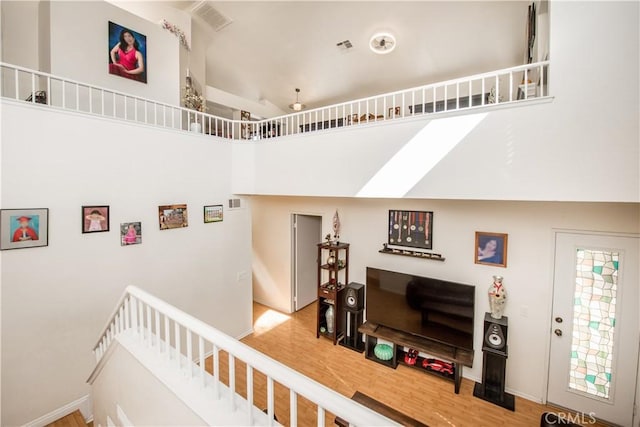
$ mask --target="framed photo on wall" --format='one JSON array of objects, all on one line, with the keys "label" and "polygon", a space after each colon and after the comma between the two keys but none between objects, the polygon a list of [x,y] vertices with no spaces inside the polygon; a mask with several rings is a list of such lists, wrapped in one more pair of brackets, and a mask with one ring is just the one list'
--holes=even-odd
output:
[{"label": "framed photo on wall", "polygon": [[212,205],[210,206],[204,206],[204,223],[208,223],[219,222],[223,221],[223,205]]},{"label": "framed photo on wall", "polygon": [[388,244],[392,245],[425,249],[432,249],[433,237],[433,212],[429,211],[411,211],[389,210],[388,225],[389,223]]},{"label": "framed photo on wall", "polygon": [[481,232],[475,232],[475,263],[479,264],[503,267],[507,267],[507,256],[508,234],[501,233]]},{"label": "framed photo on wall", "polygon": [[141,244],[142,235],[141,228],[141,222],[130,222],[126,223],[121,223],[120,228],[121,246],[126,246],[138,244]]},{"label": "framed photo on wall", "polygon": [[109,231],[109,206],[82,206],[82,233],[107,232]]},{"label": "framed photo on wall", "polygon": [[166,205],[158,207],[158,214],[160,230],[179,228],[183,228],[188,226],[188,219],[187,204],[176,204],[174,205]]},{"label": "framed photo on wall", "polygon": [[108,61],[109,74],[115,75],[147,84],[147,43],[146,36],[138,32],[109,21],[108,26]]},{"label": "framed photo on wall", "polygon": [[35,247],[48,246],[48,208],[40,208],[38,209],[4,209],[0,211],[0,250],[18,249]]}]

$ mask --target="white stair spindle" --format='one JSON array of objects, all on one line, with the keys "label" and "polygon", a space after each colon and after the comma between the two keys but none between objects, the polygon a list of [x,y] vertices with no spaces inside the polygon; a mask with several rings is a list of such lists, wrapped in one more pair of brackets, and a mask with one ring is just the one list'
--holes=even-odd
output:
[{"label": "white stair spindle", "polygon": [[469,102],[468,100],[468,105],[471,106],[473,105],[472,98],[472,82],[473,81],[469,80],[468,85],[468,96]]},{"label": "white stair spindle", "polygon": [[528,99],[528,69],[525,69],[524,72],[524,98],[525,100]]},{"label": "white stair spindle", "polygon": [[181,345],[180,324],[176,321],[174,321],[174,333],[175,345],[176,363],[179,370],[181,369]]},{"label": "white stair spindle", "polygon": [[89,112],[92,113],[93,113],[93,89],[90,87],[88,87],[89,93]]},{"label": "white stair spindle", "polygon": [[317,426],[320,427],[324,427],[325,425],[325,412],[324,408],[319,405],[318,404],[317,419]]},{"label": "white stair spindle", "polygon": [[198,338],[198,342],[199,364],[199,373],[201,380],[201,386],[204,388],[206,385],[205,372],[206,374],[205,367],[205,348],[204,350],[205,345],[204,338],[199,335]]},{"label": "white stair spindle", "polygon": [[149,305],[146,305],[146,316],[147,336],[147,347],[151,348],[152,344],[152,324],[151,309]]},{"label": "white stair spindle", "polygon": [[246,365],[246,380],[247,402],[247,410],[249,418],[248,421],[248,425],[253,425],[253,417],[254,395],[253,372],[253,368],[248,362]]},{"label": "white stair spindle", "polygon": [[297,393],[292,389],[290,389],[290,419],[289,423],[291,427],[296,427],[297,425]]},{"label": "white stair spindle", "polygon": [[81,85],[75,84],[75,99],[76,105],[75,103],[76,108],[76,111],[80,111],[80,103],[79,90],[79,86]]},{"label": "white stair spindle", "polygon": [[132,297],[129,296],[129,297],[124,300],[125,310],[125,322],[127,329],[131,329],[132,328],[131,315],[131,305],[130,301]]},{"label": "white stair spindle", "polygon": [[275,397],[274,396],[274,382],[271,376],[267,376],[267,405],[268,425],[271,426],[273,425],[275,411],[274,406]]},{"label": "white stair spindle", "polygon": [[162,350],[161,349],[161,341],[162,343],[161,337],[160,318],[160,314],[158,310],[154,310],[155,330],[156,341],[156,345],[157,353],[160,354]]},{"label": "white stair spindle", "polygon": [[193,360],[192,337],[192,332],[190,329],[186,328],[186,341],[187,359],[188,377],[191,378],[193,377],[193,373],[192,364]]},{"label": "white stair spindle", "polygon": [[412,112],[411,114],[412,116],[415,115],[415,91],[412,91],[412,99],[411,103],[412,107]]},{"label": "white stair spindle", "polygon": [[217,401],[220,397],[220,387],[219,364],[219,349],[215,343],[213,345],[213,365],[214,387],[214,396]]},{"label": "white stair spindle", "polygon": [[[499,80],[498,75],[496,75],[495,80],[495,85],[496,89],[495,96],[495,102],[496,104],[499,103],[500,91]],[[483,96],[484,98],[484,95]]]},{"label": "white stair spindle", "polygon": [[484,105],[485,103],[485,95],[484,97],[485,91],[485,78],[482,78],[481,83],[481,105]]},{"label": "white stair spindle", "polygon": [[236,382],[235,373],[235,357],[230,353],[228,353],[228,365],[229,371],[228,375],[230,399],[230,408],[233,413],[236,409],[235,404],[235,397],[236,391],[235,386]]},{"label": "white stair spindle", "polygon": [[140,334],[140,342],[144,342],[145,338],[145,334],[144,315],[144,305],[142,301],[138,299],[138,322]]},{"label": "white stair spindle", "polygon": [[511,70],[509,73],[509,102],[512,101],[513,101],[513,73]]},{"label": "white stair spindle", "polygon": [[444,89],[444,111],[447,111],[448,109],[448,86],[449,85],[445,84]]},{"label": "white stair spindle", "polygon": [[35,73],[31,73],[31,98],[32,98],[31,102],[34,103],[36,102],[36,97],[35,78]]},{"label": "white stair spindle", "polygon": [[[61,80],[62,94],[62,107],[63,109],[66,108],[66,94],[65,81],[63,80]],[[16,86],[16,100],[17,98],[17,93],[18,87]],[[17,86],[17,74],[16,76],[16,84]]]},{"label": "white stair spindle", "polygon": [[[460,87],[459,82],[457,82],[456,85],[456,110],[460,109],[459,101],[460,99],[460,93],[459,95]],[[469,106],[471,106],[470,104]]]},{"label": "white stair spindle", "polygon": [[51,91],[51,80],[50,76],[47,76],[47,105],[51,106],[52,104],[52,99],[51,101],[52,96]]},{"label": "white stair spindle", "polygon": [[166,359],[169,361],[171,357],[171,350],[170,352],[171,344],[171,337],[170,320],[168,316],[164,314],[164,337],[165,347]]}]

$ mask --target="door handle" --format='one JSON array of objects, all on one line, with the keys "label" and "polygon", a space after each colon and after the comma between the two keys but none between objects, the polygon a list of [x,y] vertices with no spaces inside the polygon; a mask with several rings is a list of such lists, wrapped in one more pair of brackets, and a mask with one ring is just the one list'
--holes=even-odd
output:
[{"label": "door handle", "polygon": [[555,335],[560,336],[558,337],[562,336],[562,330],[558,329],[555,329],[554,331]]},{"label": "door handle", "polygon": [[555,320],[557,323],[562,323],[563,321],[564,320],[560,317],[556,317]]}]

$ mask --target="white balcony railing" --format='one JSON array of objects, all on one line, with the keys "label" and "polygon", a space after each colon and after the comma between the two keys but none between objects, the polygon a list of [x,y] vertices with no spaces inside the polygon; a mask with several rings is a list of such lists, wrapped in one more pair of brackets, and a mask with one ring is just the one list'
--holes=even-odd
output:
[{"label": "white balcony railing", "polygon": [[0,63],[0,97],[42,104],[58,108],[179,130],[188,131],[234,140],[255,140],[293,135],[310,132],[375,123],[467,109],[474,109],[499,104],[515,104],[535,98],[549,97],[548,80],[550,62],[545,61],[475,75],[360,99],[258,121],[231,120],[177,106],[151,100],[5,63]]},{"label": "white balcony railing", "polygon": [[[385,417],[293,370],[167,303],[133,286],[128,286],[93,349],[99,365],[112,344],[120,334],[126,333],[128,337],[133,336],[138,343],[155,353],[157,359],[165,361],[167,366],[180,372],[185,381],[196,382],[204,395],[211,395],[209,388],[213,388],[213,400],[223,399],[221,389],[228,388],[229,392],[225,402],[230,413],[240,409],[245,409],[246,417],[242,425],[254,425],[253,413],[254,401],[254,371],[266,375],[266,412],[271,426],[274,419],[275,395],[275,382],[289,389],[289,402],[290,426],[297,425],[298,396],[302,396],[317,406],[317,425],[325,427],[325,412],[330,412],[354,425],[371,426],[388,426],[397,424]],[[246,399],[236,398],[236,360],[246,363]],[[228,380],[226,385],[220,379],[221,350],[227,353]],[[210,374],[205,369],[205,356],[212,354],[213,364],[213,379],[209,380]],[[238,408],[239,403],[248,407]]]}]

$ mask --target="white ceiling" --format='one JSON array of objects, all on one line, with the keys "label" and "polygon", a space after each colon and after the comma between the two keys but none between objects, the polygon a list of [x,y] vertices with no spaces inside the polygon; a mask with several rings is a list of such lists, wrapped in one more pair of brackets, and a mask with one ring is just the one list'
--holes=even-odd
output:
[{"label": "white ceiling", "polygon": [[[210,5],[234,21],[218,32],[214,32],[206,54],[206,81],[209,85],[251,100],[266,99],[286,111],[295,98],[295,87],[301,88],[300,99],[310,108],[317,107],[376,94],[522,64],[525,51],[525,24],[529,2],[525,1],[410,1],[406,2],[354,1],[209,1]],[[367,48],[371,36],[378,31],[390,31],[397,39],[397,48],[389,55],[376,55]],[[353,43],[353,48],[347,51],[341,50],[335,44],[347,39]],[[195,2],[175,2],[176,6],[187,9]]]}]

